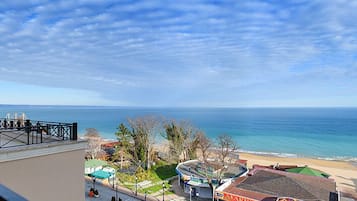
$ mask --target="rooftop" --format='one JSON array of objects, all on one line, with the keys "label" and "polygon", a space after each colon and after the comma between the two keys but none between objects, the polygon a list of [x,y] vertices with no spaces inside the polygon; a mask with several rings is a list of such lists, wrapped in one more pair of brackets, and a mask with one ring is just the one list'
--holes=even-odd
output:
[{"label": "rooftop", "polygon": [[256,168],[247,176],[238,178],[233,183],[223,190],[224,196],[238,195],[258,200],[267,200],[271,199],[274,200],[279,197],[289,197],[304,200],[331,200],[336,192],[336,183],[332,180],[320,177],[297,174],[264,168]]},{"label": "rooftop", "polygon": [[55,122],[35,121],[31,120],[9,119],[0,119],[0,149],[28,145],[47,143],[57,142],[62,141],[77,141],[77,123],[65,123]]},{"label": "rooftop", "polygon": [[[176,169],[180,175],[186,176],[191,178],[192,179],[202,179],[204,180],[209,177],[213,178],[217,178],[221,177],[223,179],[231,178],[236,177],[245,172],[246,168],[238,163],[232,164],[230,164],[225,167],[224,167],[218,163],[213,161],[204,163],[204,162],[197,160],[190,160],[192,161],[187,161],[178,165]],[[222,175],[219,174],[222,169],[223,171]]]}]

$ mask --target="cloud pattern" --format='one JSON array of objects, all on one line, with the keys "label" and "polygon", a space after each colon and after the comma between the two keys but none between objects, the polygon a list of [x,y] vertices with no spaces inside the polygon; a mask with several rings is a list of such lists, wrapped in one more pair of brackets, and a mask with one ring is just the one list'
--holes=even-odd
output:
[{"label": "cloud pattern", "polygon": [[[176,1],[96,0],[60,1],[38,0],[6,0],[0,2],[0,81],[20,83],[24,85],[34,85],[51,89],[64,88],[70,90],[87,91],[98,95],[103,102],[85,102],[85,104],[105,104],[141,106],[311,106],[317,105],[328,106],[356,106],[357,96],[357,72],[357,2],[345,0],[238,1],[234,0],[210,1]],[[57,98],[59,104],[66,102]]]}]

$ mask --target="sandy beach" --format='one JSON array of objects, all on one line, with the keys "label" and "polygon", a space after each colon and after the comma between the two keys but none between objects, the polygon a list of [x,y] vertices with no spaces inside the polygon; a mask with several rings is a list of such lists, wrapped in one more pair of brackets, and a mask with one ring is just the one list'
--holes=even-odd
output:
[{"label": "sandy beach", "polygon": [[248,160],[248,167],[251,168],[253,164],[266,165],[273,165],[277,163],[287,165],[295,165],[302,166],[307,165],[313,168],[318,169],[327,173],[331,175],[330,179],[331,178],[335,180],[337,185],[337,189],[343,192],[349,193],[355,197],[357,197],[357,167],[352,164],[348,162],[340,161],[332,161],[316,159],[308,158],[295,158],[279,157],[264,155],[260,155],[244,153],[240,153],[240,159]]}]

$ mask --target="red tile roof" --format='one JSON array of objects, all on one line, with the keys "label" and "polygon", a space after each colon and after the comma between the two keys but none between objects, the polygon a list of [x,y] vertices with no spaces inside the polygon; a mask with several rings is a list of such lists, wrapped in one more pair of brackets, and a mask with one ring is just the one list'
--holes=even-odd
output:
[{"label": "red tile roof", "polygon": [[239,177],[234,182],[223,191],[226,200],[235,200],[233,194],[237,197],[241,196],[255,200],[273,200],[279,197],[292,197],[297,199],[322,200],[329,200],[330,192],[336,192],[336,185],[334,181],[330,179],[292,173],[260,167],[258,167],[249,173],[253,176]]}]

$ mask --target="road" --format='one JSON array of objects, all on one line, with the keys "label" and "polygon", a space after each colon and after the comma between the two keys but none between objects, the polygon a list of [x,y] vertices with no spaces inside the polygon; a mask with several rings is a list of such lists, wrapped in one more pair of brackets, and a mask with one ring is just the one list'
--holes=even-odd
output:
[{"label": "road", "polygon": [[[116,194],[115,190],[112,189],[108,187],[104,186],[99,183],[97,183],[96,182],[95,187],[98,191],[100,196],[99,198],[88,197],[88,193],[90,188],[93,187],[93,183],[90,181],[86,180],[85,185],[85,191],[86,189],[85,196],[85,201],[111,201],[112,196],[115,196]],[[118,192],[118,199],[119,197],[124,201],[138,201],[140,200],[132,197]]]}]

